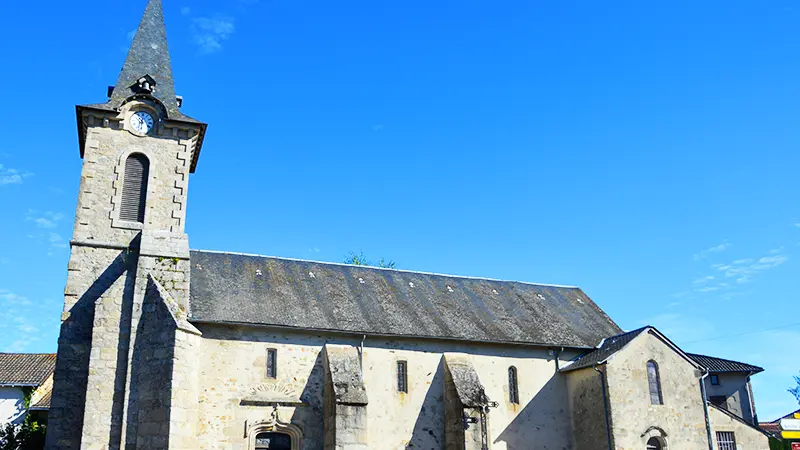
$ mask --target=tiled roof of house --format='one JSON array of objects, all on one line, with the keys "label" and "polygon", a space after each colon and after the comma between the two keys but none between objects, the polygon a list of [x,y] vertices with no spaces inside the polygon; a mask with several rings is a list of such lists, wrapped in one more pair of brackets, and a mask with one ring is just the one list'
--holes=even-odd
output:
[{"label": "tiled roof of house", "polygon": [[23,385],[38,386],[42,383],[53,373],[55,366],[56,358],[56,354],[31,354],[9,353],[0,353],[0,386],[18,386]]},{"label": "tiled roof of house", "polygon": [[709,370],[709,372],[716,373],[750,372],[755,373],[764,372],[763,368],[740,362],[719,358],[704,355],[688,353],[688,355],[699,364]]},{"label": "tiled roof of house", "polygon": [[619,334],[620,329],[580,288],[452,276],[341,264],[295,260],[271,257],[199,251],[191,251],[190,321],[237,324],[253,324],[366,334],[534,344],[593,349],[605,336]]},{"label": "tiled roof of house", "polygon": [[607,338],[603,340],[601,345],[596,349],[587,353],[580,357],[571,364],[560,370],[565,372],[593,366],[594,364],[603,362],[620,350],[637,336],[648,329],[650,327],[643,327],[638,329]]},{"label": "tiled roof of house", "polygon": [[765,423],[760,421],[759,427],[764,431],[771,435],[778,437],[780,436],[782,430],[778,422],[769,422]]},{"label": "tiled roof of house", "polygon": [[33,405],[29,408],[32,410],[48,410],[50,407],[52,395],[52,391],[48,391],[46,394]]}]

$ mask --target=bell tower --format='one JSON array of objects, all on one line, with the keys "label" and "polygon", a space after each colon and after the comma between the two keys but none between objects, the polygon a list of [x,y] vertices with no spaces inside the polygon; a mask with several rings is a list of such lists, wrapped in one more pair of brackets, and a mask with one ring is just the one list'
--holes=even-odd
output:
[{"label": "bell tower", "polygon": [[200,334],[185,320],[189,310],[189,247],[185,227],[189,175],[195,172],[207,125],[181,113],[182,98],[176,95],[168,47],[161,0],[149,0],[116,84],[108,89],[108,100],[104,103],[76,106],[80,153],[83,162],[60,333],[47,443],[49,449],[94,449],[175,448],[171,413],[179,408],[171,390],[176,369],[182,363],[175,349],[176,333]]}]

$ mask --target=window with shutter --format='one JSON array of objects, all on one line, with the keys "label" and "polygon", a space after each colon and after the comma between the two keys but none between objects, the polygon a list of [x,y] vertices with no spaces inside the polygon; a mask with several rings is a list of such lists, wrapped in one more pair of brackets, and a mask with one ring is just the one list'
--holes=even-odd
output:
[{"label": "window with shutter", "polygon": [[149,170],[149,160],[142,154],[135,153],[129,156],[125,162],[125,166],[120,209],[120,219],[133,222],[143,223],[144,221],[146,199]]}]

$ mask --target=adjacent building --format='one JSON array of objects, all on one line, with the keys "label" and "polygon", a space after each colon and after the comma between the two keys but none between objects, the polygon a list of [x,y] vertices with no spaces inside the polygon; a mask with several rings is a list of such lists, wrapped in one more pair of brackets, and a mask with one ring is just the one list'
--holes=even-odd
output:
[{"label": "adjacent building", "polygon": [[[197,169],[207,125],[181,112],[183,99],[176,95],[160,0],[150,0],[117,82],[104,103],[77,106],[77,127],[83,164],[69,265],[48,432],[49,449],[291,449],[384,450],[404,449],[653,449],[766,450],[768,438],[751,424],[755,416],[749,387],[726,391],[726,409],[707,404],[703,394],[710,364],[688,355],[651,326],[625,333],[580,288],[365,267],[246,254],[191,250],[185,228],[189,178]],[[746,384],[747,376],[724,382]]]},{"label": "adjacent building", "polygon": [[759,426],[770,435],[771,450],[800,450],[800,410],[797,410],[771,422],[765,422],[759,423]]},{"label": "adjacent building", "polygon": [[24,421],[27,414],[32,414],[39,422],[46,422],[50,403],[54,369],[56,360],[56,354],[40,354],[0,353],[0,426],[10,423],[20,424]]}]

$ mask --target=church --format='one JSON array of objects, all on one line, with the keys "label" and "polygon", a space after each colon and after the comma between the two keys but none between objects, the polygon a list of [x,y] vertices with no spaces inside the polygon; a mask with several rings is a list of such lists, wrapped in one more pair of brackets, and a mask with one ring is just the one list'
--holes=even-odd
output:
[{"label": "church", "polygon": [[474,278],[253,255],[192,250],[185,230],[190,178],[197,170],[208,125],[183,113],[173,78],[161,0],[149,0],[116,84],[108,90],[107,102],[76,106],[77,127],[82,168],[49,416],[47,449],[399,450],[561,450],[650,449],[767,450],[768,437],[759,427],[749,378],[763,369],[748,364],[684,352],[653,326],[625,333],[581,288]]}]

